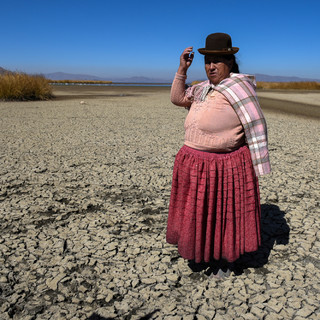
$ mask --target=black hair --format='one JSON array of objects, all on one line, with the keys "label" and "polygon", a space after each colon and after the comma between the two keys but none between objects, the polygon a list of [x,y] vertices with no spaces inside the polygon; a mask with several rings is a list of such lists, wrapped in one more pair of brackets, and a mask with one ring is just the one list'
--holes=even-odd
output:
[{"label": "black hair", "polygon": [[232,67],[230,71],[230,72],[235,73],[240,73],[239,68],[239,64],[238,66],[237,60],[234,54],[230,54],[232,55],[225,55],[225,58],[228,60],[232,60]]}]

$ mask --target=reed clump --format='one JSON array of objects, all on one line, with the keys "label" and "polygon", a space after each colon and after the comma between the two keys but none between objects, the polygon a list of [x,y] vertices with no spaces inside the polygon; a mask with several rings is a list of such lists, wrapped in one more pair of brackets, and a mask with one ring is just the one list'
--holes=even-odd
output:
[{"label": "reed clump", "polygon": [[50,80],[48,81],[52,84],[93,84],[91,85],[98,84],[112,84],[112,81],[108,81],[94,80]]},{"label": "reed clump", "polygon": [[44,100],[48,100],[53,97],[52,90],[48,80],[44,76],[40,75],[28,75],[24,73],[16,72],[9,72],[4,74],[0,75],[0,100],[11,101],[25,101]]},{"label": "reed clump", "polygon": [[309,82],[305,81],[307,82],[257,82],[257,89],[272,89],[291,90],[320,90],[320,82]]}]

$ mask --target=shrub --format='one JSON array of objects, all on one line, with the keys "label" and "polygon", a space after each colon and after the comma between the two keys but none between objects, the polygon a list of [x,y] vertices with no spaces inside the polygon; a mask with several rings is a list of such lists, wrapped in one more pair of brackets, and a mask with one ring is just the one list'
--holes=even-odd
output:
[{"label": "shrub", "polygon": [[53,97],[52,93],[52,89],[48,80],[44,76],[40,75],[28,75],[24,73],[16,73],[10,72],[0,75],[0,99],[8,101],[18,101],[41,100],[47,100]]}]

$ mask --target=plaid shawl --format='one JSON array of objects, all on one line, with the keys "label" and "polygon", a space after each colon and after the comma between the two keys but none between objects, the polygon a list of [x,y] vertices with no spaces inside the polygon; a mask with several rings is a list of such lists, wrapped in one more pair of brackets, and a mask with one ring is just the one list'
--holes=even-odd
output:
[{"label": "plaid shawl", "polygon": [[250,151],[253,164],[257,176],[261,176],[270,172],[271,168],[269,158],[268,148],[267,129],[266,122],[258,101],[255,91],[256,84],[253,76],[243,74],[231,73],[230,77],[225,79],[215,86],[211,85],[208,80],[187,89],[186,93],[189,98],[196,101],[202,101],[204,97],[208,92],[208,89],[212,88],[223,94],[231,104],[238,116],[243,126],[246,140]]}]

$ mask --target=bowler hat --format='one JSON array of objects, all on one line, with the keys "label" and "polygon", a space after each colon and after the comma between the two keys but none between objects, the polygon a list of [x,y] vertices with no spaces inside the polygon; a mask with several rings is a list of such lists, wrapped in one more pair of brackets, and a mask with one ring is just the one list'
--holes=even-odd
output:
[{"label": "bowler hat", "polygon": [[233,54],[237,52],[238,52],[239,48],[235,47],[232,47],[232,41],[230,35],[223,33],[214,33],[209,35],[208,35],[206,39],[206,46],[207,47],[198,49],[199,53],[202,54],[206,55],[225,54]]}]

